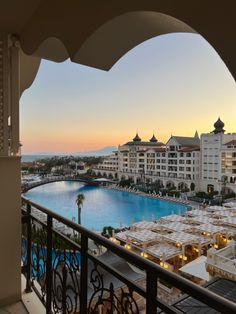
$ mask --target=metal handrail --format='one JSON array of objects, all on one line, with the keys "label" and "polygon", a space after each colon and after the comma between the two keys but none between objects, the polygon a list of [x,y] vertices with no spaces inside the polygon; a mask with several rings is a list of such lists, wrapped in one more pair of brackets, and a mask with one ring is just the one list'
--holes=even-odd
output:
[{"label": "metal handrail", "polygon": [[[216,294],[183,278],[172,272],[166,270],[154,263],[136,254],[109,240],[58,214],[24,197],[21,199],[27,206],[28,223],[27,221],[28,230],[30,230],[30,223],[34,218],[31,214],[31,207],[34,207],[47,215],[47,246],[47,258],[49,261],[46,274],[48,276],[49,284],[47,283],[46,300],[47,313],[51,313],[51,298],[49,295],[51,292],[52,280],[50,277],[50,271],[52,255],[52,238],[53,226],[52,221],[55,219],[81,234],[81,246],[75,243],[81,254],[81,281],[83,281],[85,289],[81,289],[81,296],[80,313],[86,313],[87,305],[87,291],[84,291],[87,287],[87,267],[88,258],[95,260],[97,259],[88,253],[88,239],[90,239],[114,253],[128,262],[145,271],[147,275],[146,298],[146,313],[156,313],[157,306],[158,306],[167,313],[178,313],[179,311],[173,307],[170,307],[156,298],[157,294],[157,278],[161,279],[209,306],[223,313],[236,313],[236,304]],[[25,267],[28,280],[28,285],[27,290],[30,291],[29,283],[30,277],[30,257],[31,243],[28,243],[27,250],[28,250],[27,259],[28,268]],[[108,272],[109,270],[109,265],[104,265]],[[111,273],[115,273],[115,269],[110,268]],[[117,277],[122,276],[117,271]],[[141,288],[137,284],[137,290]],[[31,232],[27,234],[31,236]],[[97,263],[101,264],[101,260]],[[32,241],[31,238],[27,241]]]}]

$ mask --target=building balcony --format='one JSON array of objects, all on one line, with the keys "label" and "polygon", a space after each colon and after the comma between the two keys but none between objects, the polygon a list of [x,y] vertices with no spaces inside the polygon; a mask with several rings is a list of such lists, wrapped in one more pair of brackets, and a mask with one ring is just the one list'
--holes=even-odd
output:
[{"label": "building balcony", "polygon": [[[164,281],[169,286],[174,287],[180,291],[205,304],[209,310],[214,309],[223,313],[235,313],[236,308],[235,304],[165,269],[147,258],[147,254],[142,257],[131,251],[129,247],[118,245],[114,237],[107,239],[43,207],[23,198],[22,203],[22,271],[26,278],[26,293],[34,291],[44,306],[46,313],[152,313],[160,312],[165,313],[180,313],[175,304],[168,304],[158,293],[158,281]],[[186,313],[184,309],[181,313]]]},{"label": "building balcony", "polygon": [[231,241],[230,245],[226,246],[226,247],[219,250],[211,249],[208,251],[206,265],[207,271],[214,277],[220,277],[231,280],[236,281],[236,245],[235,241]]}]

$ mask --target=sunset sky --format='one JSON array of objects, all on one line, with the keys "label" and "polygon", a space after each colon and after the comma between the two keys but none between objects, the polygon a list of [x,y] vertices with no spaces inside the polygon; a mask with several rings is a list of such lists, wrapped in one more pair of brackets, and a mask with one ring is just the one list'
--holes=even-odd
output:
[{"label": "sunset sky", "polygon": [[62,63],[55,63],[47,61],[42,61],[37,77],[30,89],[25,92],[21,98],[21,141],[23,145],[22,150],[23,154],[45,152],[55,153],[84,151],[97,149],[107,146],[117,146],[133,138],[137,129],[141,138],[147,140],[152,136],[153,130],[159,141],[166,141],[171,134],[175,135],[192,136],[197,129],[199,133],[212,131],[214,123],[220,115],[225,124],[226,132],[236,132],[236,85],[230,73],[215,51],[199,34],[172,34],[154,38],[145,42],[133,49],[119,60],[109,72],[102,71],[73,63],[69,61]]}]

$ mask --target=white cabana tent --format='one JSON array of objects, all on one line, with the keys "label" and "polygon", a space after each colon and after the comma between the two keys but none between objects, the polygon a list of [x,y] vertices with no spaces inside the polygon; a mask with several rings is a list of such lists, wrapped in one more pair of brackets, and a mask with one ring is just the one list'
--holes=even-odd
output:
[{"label": "white cabana tent", "polygon": [[157,223],[150,221],[139,221],[141,222],[134,223],[132,226],[132,228],[139,229],[156,230],[160,230],[162,227],[163,226],[158,223]]},{"label": "white cabana tent", "polygon": [[188,275],[190,275],[206,281],[209,281],[210,279],[209,273],[206,271],[205,264],[207,258],[205,257],[207,256],[201,256],[199,257],[193,261],[185,265],[181,268],[180,267],[179,271]]},{"label": "white cabana tent", "polygon": [[158,243],[160,244],[156,244],[147,248],[147,253],[152,256],[156,257],[160,259],[167,260],[173,257],[177,256],[182,253],[181,249],[175,247],[175,246],[164,243]]},{"label": "white cabana tent", "polygon": [[226,231],[224,227],[220,226],[213,225],[209,223],[207,224],[203,224],[195,227],[195,229],[201,231],[199,232],[203,232],[210,233],[211,235],[219,233],[225,233]]},{"label": "white cabana tent", "polygon": [[180,222],[186,220],[184,219],[186,218],[179,215],[173,214],[171,215],[165,216],[160,218],[160,222],[163,223],[176,222]]},{"label": "white cabana tent", "polygon": [[208,238],[184,232],[174,232],[170,234],[163,235],[163,238],[167,241],[177,244],[179,243],[181,246],[198,244],[203,245],[205,245],[211,242],[212,241]]},{"label": "white cabana tent", "polygon": [[142,230],[135,231],[125,230],[127,231],[117,233],[116,236],[117,239],[126,242],[130,242],[130,243],[134,241],[142,245],[143,244],[147,244],[153,241],[157,241],[163,239],[161,238],[163,237],[156,233],[146,229]]},{"label": "white cabana tent", "polygon": [[193,228],[194,227],[190,224],[186,224],[179,222],[171,222],[167,224],[165,224],[165,227],[169,230],[180,232],[182,231],[185,232],[191,231]]}]

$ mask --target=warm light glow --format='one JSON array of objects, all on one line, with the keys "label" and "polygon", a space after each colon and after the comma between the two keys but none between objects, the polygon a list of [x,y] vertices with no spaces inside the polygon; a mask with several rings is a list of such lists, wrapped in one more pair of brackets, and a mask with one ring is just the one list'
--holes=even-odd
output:
[{"label": "warm light glow", "polygon": [[168,264],[164,264],[164,268],[167,269],[169,268]]},{"label": "warm light glow", "polygon": [[130,248],[131,250],[131,245],[129,244],[125,244],[125,246],[124,247],[129,250]]},{"label": "warm light glow", "polygon": [[199,251],[199,249],[198,248],[194,248],[194,251],[198,253]]},{"label": "warm light glow", "polygon": [[119,244],[120,242],[114,237],[110,237],[110,240],[114,243],[115,243]]},{"label": "warm light glow", "polygon": [[179,247],[182,245],[179,243],[177,243],[176,246]]},{"label": "warm light glow", "polygon": [[179,255],[179,258],[182,259],[183,257],[183,255]]},{"label": "warm light glow", "polygon": [[218,244],[214,244],[214,248],[218,249],[219,245],[218,247]]},{"label": "warm light glow", "polygon": [[187,260],[187,256],[183,256],[183,260],[186,261]]},{"label": "warm light glow", "polygon": [[148,254],[144,252],[141,252],[140,255],[145,258],[148,258]]},{"label": "warm light glow", "polygon": [[160,264],[160,266],[164,268],[164,269],[168,269],[169,267],[170,266],[166,263],[161,261]]}]

